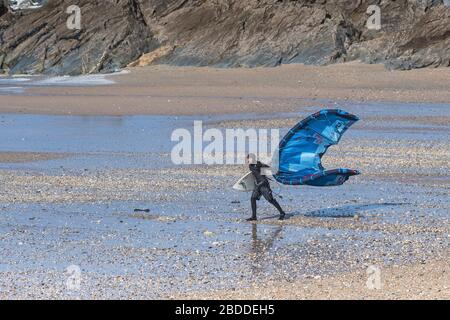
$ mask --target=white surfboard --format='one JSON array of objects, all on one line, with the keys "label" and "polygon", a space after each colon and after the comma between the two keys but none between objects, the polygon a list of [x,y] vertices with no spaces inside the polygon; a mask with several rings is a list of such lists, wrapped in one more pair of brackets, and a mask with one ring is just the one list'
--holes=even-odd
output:
[{"label": "white surfboard", "polygon": [[240,191],[246,192],[253,191],[255,187],[256,180],[252,172],[249,172],[241,178],[233,185],[233,189]]}]

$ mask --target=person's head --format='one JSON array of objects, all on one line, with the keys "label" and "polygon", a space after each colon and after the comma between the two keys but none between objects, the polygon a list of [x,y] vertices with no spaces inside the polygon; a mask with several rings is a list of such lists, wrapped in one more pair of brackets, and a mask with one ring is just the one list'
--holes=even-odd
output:
[{"label": "person's head", "polygon": [[249,153],[248,155],[247,153],[246,160],[246,164],[256,164],[256,158],[255,154],[251,153]]}]

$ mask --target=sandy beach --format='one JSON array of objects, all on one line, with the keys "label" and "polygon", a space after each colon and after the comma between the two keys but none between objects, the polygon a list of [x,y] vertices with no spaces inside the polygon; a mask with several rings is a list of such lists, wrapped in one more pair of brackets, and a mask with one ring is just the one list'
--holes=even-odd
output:
[{"label": "sandy beach", "polygon": [[[0,90],[0,135],[5,138],[0,143],[0,299],[127,299],[199,298],[215,299],[450,299],[449,247],[450,241],[449,199],[450,181],[450,70],[446,68],[390,72],[379,66],[352,63],[322,67],[294,65],[277,68],[234,69],[182,68],[159,66],[132,69],[129,73],[106,76],[116,83],[94,86],[14,84],[21,90]],[[245,222],[250,213],[249,193],[235,191],[230,187],[249,169],[242,165],[195,165],[175,166],[171,161],[171,133],[178,128],[192,129],[194,120],[202,120],[206,128],[279,128],[283,134],[300,119],[324,107],[341,108],[359,116],[361,120],[347,132],[340,144],[331,148],[322,160],[327,168],[349,167],[363,172],[342,186],[330,188],[272,186],[274,191],[284,196],[279,200],[288,213],[288,220],[279,222],[273,208],[261,201],[258,223]],[[367,285],[371,268],[380,271],[381,287],[374,289]],[[80,281],[75,287],[69,285],[71,265],[79,271]]]},{"label": "sandy beach", "polygon": [[131,115],[136,114],[159,115],[183,115],[257,112],[259,113],[295,111],[299,106],[316,105],[321,107],[332,106],[334,101],[361,101],[446,103],[450,102],[449,84],[450,72],[448,68],[411,70],[407,72],[386,70],[382,65],[367,65],[356,63],[349,63],[320,67],[297,65],[286,65],[275,68],[229,69],[157,66],[130,69],[131,73],[106,77],[116,83],[111,85],[99,86],[71,86],[57,87],[46,85],[28,87],[25,94],[2,94],[0,104],[0,113],[96,115]]}]

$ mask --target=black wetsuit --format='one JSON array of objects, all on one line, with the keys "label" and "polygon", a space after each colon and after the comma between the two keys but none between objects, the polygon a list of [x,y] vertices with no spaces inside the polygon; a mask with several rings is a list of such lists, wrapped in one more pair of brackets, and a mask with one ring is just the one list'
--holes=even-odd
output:
[{"label": "black wetsuit", "polygon": [[261,169],[270,167],[258,161],[256,164],[250,164],[249,167],[250,170],[253,174],[256,180],[256,185],[251,197],[252,216],[249,220],[257,220],[257,212],[256,214],[257,208],[256,201],[261,199],[261,195],[279,211],[280,215],[280,219],[284,219],[285,214],[281,207],[277,201],[273,196],[271,188],[268,180],[266,176],[261,174]]}]

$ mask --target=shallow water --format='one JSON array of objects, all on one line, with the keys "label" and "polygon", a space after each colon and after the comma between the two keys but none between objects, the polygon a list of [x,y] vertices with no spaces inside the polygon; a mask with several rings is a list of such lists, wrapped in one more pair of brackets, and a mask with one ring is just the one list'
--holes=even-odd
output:
[{"label": "shallow water", "polygon": [[[205,128],[212,122],[235,119],[239,116],[233,115],[212,117],[208,116],[186,116],[182,117],[166,116],[59,116],[37,115],[21,115],[7,114],[0,116],[0,152],[20,152],[53,153],[66,154],[62,159],[15,164],[0,164],[0,168],[55,169],[62,167],[66,169],[121,168],[135,167],[148,168],[158,168],[162,166],[173,166],[168,156],[177,142],[171,142],[172,131],[179,128],[184,128],[193,133],[193,121],[203,121]],[[267,117],[263,115],[246,115],[251,119]]]},{"label": "shallow water", "polygon": [[[155,168],[172,165],[169,160],[164,161],[163,156],[169,154],[176,142],[171,142],[171,133],[178,128],[186,128],[192,133],[194,120],[203,120],[205,129],[212,127],[217,123],[230,120],[285,118],[303,118],[295,113],[280,113],[272,115],[254,114],[223,115],[215,116],[70,116],[28,115],[16,115],[12,114],[0,115],[0,152],[35,152],[64,153],[71,155],[62,159],[24,164],[0,164],[2,168],[10,167],[36,169],[57,168],[62,166],[68,169],[90,168],[121,168],[134,167]],[[375,140],[387,139],[423,141],[444,140],[450,135],[450,126],[400,121],[389,121],[377,122],[376,128],[364,123],[366,117],[383,116],[400,116],[432,117],[449,116],[450,105],[440,104],[431,104],[367,103],[367,104],[347,102],[337,106],[360,116],[361,121],[345,134],[344,140],[349,140],[362,138]],[[312,113],[318,111],[317,107],[305,108]],[[281,128],[281,137],[289,128]],[[301,114],[306,114],[303,108]]]},{"label": "shallow water", "polygon": [[[109,85],[114,83],[110,76],[115,74],[106,75],[100,74],[96,74],[92,75],[72,76],[45,77],[47,76],[16,76],[12,77],[6,76],[0,76],[0,95],[5,94],[17,94],[24,95],[27,88],[38,87],[85,86],[90,86]],[[115,73],[120,74],[121,72]]]}]

